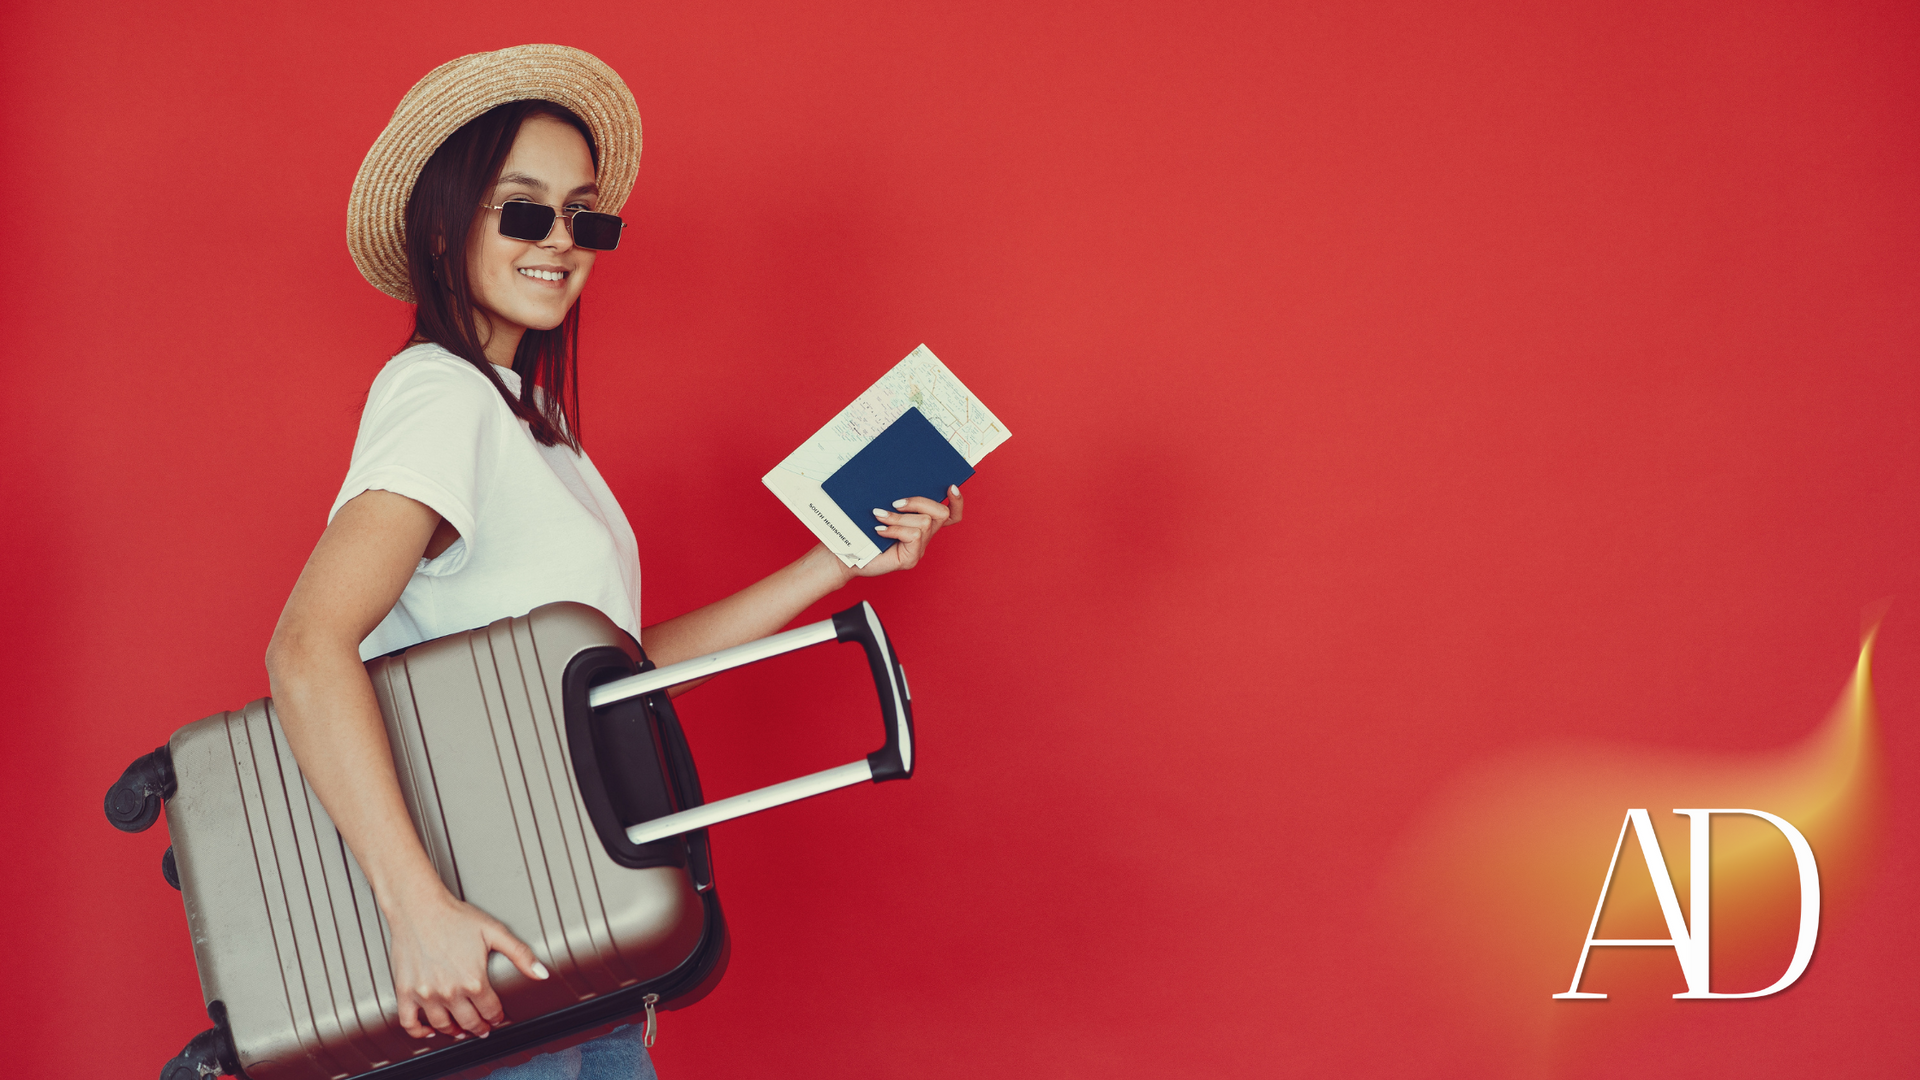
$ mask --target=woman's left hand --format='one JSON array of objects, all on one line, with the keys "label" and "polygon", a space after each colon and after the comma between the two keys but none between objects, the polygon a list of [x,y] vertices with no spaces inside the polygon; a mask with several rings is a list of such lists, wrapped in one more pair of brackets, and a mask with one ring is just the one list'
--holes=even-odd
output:
[{"label": "woman's left hand", "polygon": [[963,499],[958,486],[949,487],[948,500],[944,503],[918,496],[899,501],[891,511],[876,508],[873,512],[878,526],[875,534],[898,541],[863,567],[848,569],[851,576],[870,577],[913,567],[922,558],[931,539],[942,527],[960,522],[963,514]]}]

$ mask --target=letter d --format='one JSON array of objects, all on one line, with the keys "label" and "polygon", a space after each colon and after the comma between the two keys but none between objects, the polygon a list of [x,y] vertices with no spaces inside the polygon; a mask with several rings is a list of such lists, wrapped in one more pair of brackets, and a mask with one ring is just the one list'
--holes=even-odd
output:
[{"label": "letter d", "polygon": [[1814,855],[1805,837],[1792,825],[1776,815],[1754,809],[1674,809],[1675,813],[1690,817],[1690,907],[1691,937],[1704,955],[1709,937],[1710,901],[1710,819],[1712,814],[1743,814],[1761,818],[1779,829],[1791,845],[1797,865],[1800,885],[1800,920],[1795,949],[1788,969],[1774,984],[1758,991],[1742,993],[1712,993],[1703,980],[1698,984],[1689,978],[1687,992],[1672,995],[1677,999],[1724,999],[1753,998],[1775,994],[1793,984],[1802,975],[1810,961],[1817,937],[1820,914],[1820,879]]}]

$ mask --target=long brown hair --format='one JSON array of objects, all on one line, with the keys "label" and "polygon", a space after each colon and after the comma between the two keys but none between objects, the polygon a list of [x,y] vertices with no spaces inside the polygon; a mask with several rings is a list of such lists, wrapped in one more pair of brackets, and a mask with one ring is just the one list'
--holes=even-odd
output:
[{"label": "long brown hair", "polygon": [[409,275],[416,303],[412,341],[431,341],[467,361],[491,381],[513,412],[527,423],[533,436],[542,444],[581,448],[576,382],[580,303],[573,304],[560,325],[550,330],[526,329],[511,364],[521,381],[524,395],[515,397],[487,359],[478,330],[466,255],[478,208],[492,190],[523,122],[532,116],[550,116],[573,125],[586,140],[597,171],[598,150],[584,121],[563,106],[542,100],[522,100],[499,105],[462,126],[438,148],[421,171],[406,205],[405,222]]}]

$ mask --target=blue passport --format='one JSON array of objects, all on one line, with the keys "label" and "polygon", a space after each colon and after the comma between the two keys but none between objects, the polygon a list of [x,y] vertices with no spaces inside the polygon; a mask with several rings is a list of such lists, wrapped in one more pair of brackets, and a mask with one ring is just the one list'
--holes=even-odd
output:
[{"label": "blue passport", "polygon": [[[870,530],[882,523],[871,514],[876,507],[891,512],[894,500],[915,496],[944,501],[949,486],[964,483],[976,471],[917,408],[911,408],[833,473],[820,487],[850,519]],[[897,541],[870,531],[868,536],[883,552]]]}]

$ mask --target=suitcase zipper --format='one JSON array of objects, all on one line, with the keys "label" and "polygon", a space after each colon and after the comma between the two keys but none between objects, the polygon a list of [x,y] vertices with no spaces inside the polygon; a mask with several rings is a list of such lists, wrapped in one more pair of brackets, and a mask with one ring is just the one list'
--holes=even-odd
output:
[{"label": "suitcase zipper", "polygon": [[645,1021],[643,1031],[643,1046],[649,1049],[653,1047],[656,1039],[657,1033],[655,1006],[660,996],[656,993],[649,993],[642,999],[645,1010]]}]

